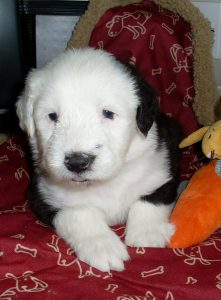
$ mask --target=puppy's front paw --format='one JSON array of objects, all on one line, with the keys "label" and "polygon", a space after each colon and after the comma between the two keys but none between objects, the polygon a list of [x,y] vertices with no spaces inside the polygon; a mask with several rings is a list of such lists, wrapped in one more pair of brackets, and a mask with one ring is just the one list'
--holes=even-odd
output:
[{"label": "puppy's front paw", "polygon": [[126,247],[121,241],[118,236],[111,232],[110,234],[98,236],[93,238],[83,240],[76,248],[76,252],[79,259],[94,267],[103,272],[107,272],[111,270],[122,271],[124,268],[124,262],[130,258],[126,249]]},{"label": "puppy's front paw", "polygon": [[136,247],[159,247],[161,248],[166,247],[169,241],[175,230],[175,226],[172,224],[164,222],[165,223],[153,224],[148,224],[145,226],[137,228],[129,227],[126,231],[125,243],[129,246]]}]

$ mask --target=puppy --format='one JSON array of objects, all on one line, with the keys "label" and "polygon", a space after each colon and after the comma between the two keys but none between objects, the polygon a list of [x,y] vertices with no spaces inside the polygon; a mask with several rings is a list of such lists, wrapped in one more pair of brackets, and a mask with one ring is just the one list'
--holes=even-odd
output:
[{"label": "puppy", "polygon": [[[35,166],[35,172],[30,189],[29,198],[31,206],[41,221],[54,227],[56,231],[75,251],[79,259],[102,271],[119,270],[124,270],[124,262],[128,260],[129,256],[125,245],[136,247],[165,247],[174,231],[173,225],[169,223],[168,219],[176,197],[176,192],[179,180],[179,154],[178,145],[181,136],[177,124],[159,111],[153,88],[131,67],[127,66],[105,51],[87,48],[67,51],[41,69],[31,71],[27,78],[25,89],[17,103],[17,110],[21,128],[28,133]],[[110,228],[111,224],[126,224],[125,244],[120,239]]]}]

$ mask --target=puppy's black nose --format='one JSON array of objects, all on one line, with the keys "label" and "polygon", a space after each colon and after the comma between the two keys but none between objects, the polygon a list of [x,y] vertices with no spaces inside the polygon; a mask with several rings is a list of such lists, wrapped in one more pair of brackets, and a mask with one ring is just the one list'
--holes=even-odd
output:
[{"label": "puppy's black nose", "polygon": [[80,173],[89,169],[95,158],[95,156],[93,155],[81,152],[74,152],[65,156],[65,165],[68,170],[73,172]]}]

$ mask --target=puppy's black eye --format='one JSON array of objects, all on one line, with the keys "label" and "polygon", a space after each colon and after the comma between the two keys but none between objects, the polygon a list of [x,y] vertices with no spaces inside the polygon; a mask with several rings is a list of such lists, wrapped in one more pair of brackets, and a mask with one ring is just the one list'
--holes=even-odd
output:
[{"label": "puppy's black eye", "polygon": [[49,113],[48,116],[50,119],[51,120],[55,122],[59,121],[58,120],[58,116],[57,113]]},{"label": "puppy's black eye", "polygon": [[102,112],[104,118],[110,119],[114,119],[114,114],[115,116],[114,112],[107,110],[104,109]]}]

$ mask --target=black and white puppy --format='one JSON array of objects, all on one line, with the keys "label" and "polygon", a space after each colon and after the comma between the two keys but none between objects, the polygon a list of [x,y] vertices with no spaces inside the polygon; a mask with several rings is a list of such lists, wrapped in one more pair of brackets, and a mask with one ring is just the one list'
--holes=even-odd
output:
[{"label": "black and white puppy", "polygon": [[[36,169],[29,195],[30,204],[40,220],[53,226],[57,232],[76,252],[79,259],[102,271],[124,270],[124,261],[130,259],[125,245],[131,246],[165,247],[174,231],[174,226],[169,223],[169,216],[175,200],[179,177],[179,154],[178,145],[181,135],[176,123],[158,111],[158,105],[152,88],[131,68],[124,65],[106,51],[87,48],[67,51],[41,69],[31,71],[27,79],[25,89],[17,104],[17,111],[20,121],[20,127],[28,132]],[[108,226],[126,223],[125,244],[118,237]]]}]

